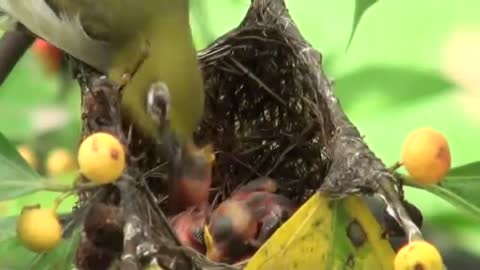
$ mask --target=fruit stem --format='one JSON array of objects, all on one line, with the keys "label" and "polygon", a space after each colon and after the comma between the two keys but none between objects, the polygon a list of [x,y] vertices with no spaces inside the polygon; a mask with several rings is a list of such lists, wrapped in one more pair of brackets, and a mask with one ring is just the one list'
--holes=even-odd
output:
[{"label": "fruit stem", "polygon": [[102,185],[103,184],[100,184],[92,182],[89,182],[85,183],[76,183],[74,187],[74,189],[80,192],[81,191],[83,191],[96,188]]},{"label": "fruit stem", "polygon": [[394,172],[398,169],[403,166],[403,163],[402,163],[398,161],[396,163],[392,165],[389,169],[391,172]]},{"label": "fruit stem", "polygon": [[67,192],[72,191],[73,189],[72,185],[60,184],[54,183],[50,181],[48,181],[44,189],[44,190],[48,191],[64,193]]},{"label": "fruit stem", "polygon": [[73,194],[73,191],[71,190],[69,191],[64,193],[59,196],[55,199],[54,204],[52,210],[55,212],[57,212],[57,210],[61,203],[67,198]]},{"label": "fruit stem", "polygon": [[54,192],[65,193],[69,192],[78,191],[78,192],[87,190],[95,188],[99,186],[99,184],[90,182],[88,183],[76,183],[73,185],[59,184],[51,182],[53,181],[48,181],[46,185],[44,189],[44,190]]}]

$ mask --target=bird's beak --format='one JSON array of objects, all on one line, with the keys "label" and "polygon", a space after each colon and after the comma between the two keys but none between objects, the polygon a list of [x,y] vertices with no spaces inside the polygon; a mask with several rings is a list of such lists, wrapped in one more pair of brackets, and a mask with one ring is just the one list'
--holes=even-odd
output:
[{"label": "bird's beak", "polygon": [[214,151],[213,146],[212,144],[209,144],[202,148],[203,153],[206,155],[208,163],[211,164],[213,164],[215,162],[216,158]]},{"label": "bird's beak", "polygon": [[213,261],[219,261],[221,258],[221,254],[216,245],[207,225],[205,225],[204,228],[204,235],[206,250],[206,257],[209,259]]},{"label": "bird's beak", "polygon": [[213,164],[216,159],[216,158],[212,144],[208,144],[205,146],[201,148],[197,148],[197,147],[194,143],[190,142],[189,142],[185,145],[185,149],[187,153],[191,156],[198,156],[203,159],[201,160],[206,160],[209,165]]}]

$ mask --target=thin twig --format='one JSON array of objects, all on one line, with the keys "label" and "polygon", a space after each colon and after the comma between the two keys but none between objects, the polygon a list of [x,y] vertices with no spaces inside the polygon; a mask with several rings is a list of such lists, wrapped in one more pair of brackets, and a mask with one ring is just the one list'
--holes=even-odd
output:
[{"label": "thin twig", "polygon": [[12,30],[4,33],[0,40],[0,84],[1,86],[15,66],[16,64],[25,53],[32,44],[35,39],[33,35],[27,32],[18,30]]},{"label": "thin twig", "polygon": [[243,72],[249,77],[260,85],[262,89],[266,91],[281,104],[286,107],[287,107],[287,103],[277,94],[269,87],[259,78],[245,67],[245,66],[235,59],[231,57],[231,61]]}]

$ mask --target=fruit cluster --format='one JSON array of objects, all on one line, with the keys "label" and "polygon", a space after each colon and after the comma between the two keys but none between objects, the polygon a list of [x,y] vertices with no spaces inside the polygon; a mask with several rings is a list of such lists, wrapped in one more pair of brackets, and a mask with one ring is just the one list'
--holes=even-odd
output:
[{"label": "fruit cluster", "polygon": [[[410,181],[415,184],[421,186],[438,184],[443,180],[449,171],[451,166],[451,159],[449,146],[446,138],[439,132],[431,128],[424,127],[415,130],[410,133],[405,140],[401,154],[401,161],[399,165],[404,165],[411,178]],[[433,245],[423,240],[414,240],[402,247],[397,253],[394,260],[394,270],[444,270],[444,265],[440,253]]]},{"label": "fruit cluster", "polygon": [[[100,184],[105,184],[113,182],[120,177],[125,167],[125,151],[119,140],[112,135],[105,133],[95,133],[85,139],[80,145],[77,157],[80,173],[93,183]],[[29,249],[36,252],[42,252],[50,250],[58,245],[62,238],[62,227],[58,218],[56,211],[61,201],[62,197],[61,196],[52,209],[43,209],[37,206],[24,208],[17,222],[17,235],[24,245]],[[58,149],[51,152],[47,158],[46,167],[49,175],[54,176],[74,168],[75,163],[70,153],[63,149]],[[37,167],[39,163],[31,150],[22,144],[17,148],[22,157],[33,167]]]},{"label": "fruit cluster", "polygon": [[[186,156],[191,159],[187,164],[196,167],[184,169],[174,181],[172,200],[182,200],[174,204],[181,207],[177,213],[169,217],[169,221],[181,243],[204,254],[213,261],[233,263],[249,257],[274,233],[276,229],[294,213],[297,206],[287,198],[275,193],[279,189],[275,180],[265,177],[255,179],[232,193],[228,198],[211,210],[209,203],[209,191],[212,180],[212,164],[214,160],[213,149],[209,146],[199,149],[189,145]],[[401,164],[405,166],[413,181],[421,185],[436,184],[444,178],[450,168],[450,153],[446,139],[439,133],[429,128],[414,130],[407,138],[403,147]],[[79,147],[78,160],[80,173],[91,182],[100,185],[112,183],[120,178],[126,166],[125,149],[117,138],[107,133],[95,133],[84,140]],[[17,232],[20,240],[30,249],[37,252],[47,251],[58,245],[62,237],[62,227],[56,215],[56,206],[52,209],[42,209],[38,207],[25,208],[18,221]],[[443,263],[440,254],[434,246],[422,240],[411,242],[398,251],[394,263],[395,270],[443,270]],[[68,160],[66,152],[54,151],[52,155],[52,161],[47,161],[47,166],[52,175],[64,169],[69,162],[57,160]],[[19,147],[19,152],[34,167],[37,163],[33,154],[24,147]]]},{"label": "fruit cluster", "polygon": [[[212,210],[209,204],[209,196],[212,180],[212,165],[215,158],[211,144],[201,149],[189,144],[185,150],[186,161],[179,167],[180,171],[177,178],[173,179],[172,202],[176,207],[177,213],[169,217],[169,221],[181,243],[206,255],[212,260],[222,262],[234,262],[252,255],[273,233],[278,227],[294,213],[296,206],[288,199],[276,193],[278,187],[276,182],[272,179],[264,177],[252,181],[232,193],[230,197],[225,200]],[[120,179],[126,165],[126,160],[124,147],[115,136],[107,133],[95,133],[84,139],[79,148],[77,157],[79,170],[82,175],[96,185],[102,185],[112,183]],[[27,248],[37,252],[47,251],[55,247],[62,239],[62,227],[56,215],[56,208],[60,202],[51,209],[42,209],[38,207],[31,207],[24,209],[17,223],[17,231],[19,238]],[[19,150],[24,158],[32,164],[36,162],[32,153],[20,146]],[[56,151],[54,156],[60,158],[65,156],[64,152]],[[55,160],[47,163],[55,164]]]},{"label": "fruit cluster", "polygon": [[[48,153],[44,165],[43,163],[47,175],[52,177],[56,177],[69,172],[75,171],[77,167],[74,158],[73,154],[67,149],[61,148],[55,148]],[[17,151],[28,164],[34,169],[38,170],[41,164],[39,162],[37,156],[31,148],[24,144],[17,146]]]}]

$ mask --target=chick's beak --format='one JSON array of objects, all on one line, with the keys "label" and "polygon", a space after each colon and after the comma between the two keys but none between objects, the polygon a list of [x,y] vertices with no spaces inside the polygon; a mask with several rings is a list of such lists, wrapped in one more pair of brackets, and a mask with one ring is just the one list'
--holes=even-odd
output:
[{"label": "chick's beak", "polygon": [[204,235],[206,250],[206,257],[211,260],[214,261],[220,261],[221,257],[222,257],[221,252],[218,248],[218,246],[216,245],[207,225],[205,225],[204,228]]},{"label": "chick's beak", "polygon": [[216,158],[213,148],[213,145],[211,144],[209,144],[202,148],[203,155],[204,154],[209,165],[211,165],[215,162]]}]

